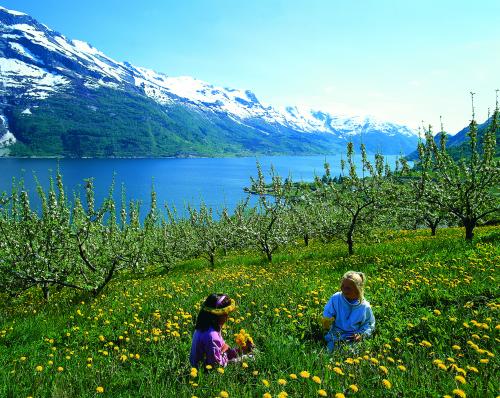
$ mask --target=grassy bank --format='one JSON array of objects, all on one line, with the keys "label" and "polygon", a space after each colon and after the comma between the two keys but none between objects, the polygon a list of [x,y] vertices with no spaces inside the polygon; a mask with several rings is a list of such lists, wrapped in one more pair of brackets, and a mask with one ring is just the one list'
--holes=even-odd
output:
[{"label": "grassy bank", "polygon": [[[308,247],[289,247],[276,254],[272,265],[253,254],[242,253],[224,257],[212,272],[202,259],[186,262],[167,275],[155,275],[139,280],[127,274],[110,284],[98,299],[71,295],[64,291],[54,294],[47,305],[37,294],[28,292],[17,299],[0,298],[0,396],[4,397],[192,397],[213,397],[227,393],[229,397],[262,397],[266,392],[273,396],[307,397],[344,395],[363,397],[433,397],[452,396],[495,397],[498,393],[499,362],[497,349],[500,329],[498,284],[500,259],[499,226],[477,229],[474,245],[467,244],[460,229],[439,230],[435,238],[426,231],[396,231],[378,243],[360,244],[356,255],[347,257],[344,245],[313,243]],[[243,328],[254,338],[257,349],[254,359],[231,365],[223,370],[200,370],[195,378],[191,375],[188,360],[194,318],[202,301],[210,292],[224,292],[235,298],[239,308],[227,324],[225,340],[234,346],[234,334]],[[349,269],[364,271],[369,278],[365,296],[372,304],[377,323],[374,336],[355,347],[330,354],[326,351],[318,321],[325,303],[337,289],[341,275]]]}]

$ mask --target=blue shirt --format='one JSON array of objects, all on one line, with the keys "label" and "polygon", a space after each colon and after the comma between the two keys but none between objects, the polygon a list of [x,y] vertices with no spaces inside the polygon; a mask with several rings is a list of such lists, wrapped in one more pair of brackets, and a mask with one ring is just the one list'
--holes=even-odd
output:
[{"label": "blue shirt", "polygon": [[350,303],[341,292],[337,292],[328,301],[324,308],[323,316],[329,318],[335,317],[334,323],[331,325],[330,333],[338,335],[342,339],[356,333],[362,334],[364,338],[371,335],[375,327],[375,319],[369,302],[364,300],[360,303],[358,299]]}]

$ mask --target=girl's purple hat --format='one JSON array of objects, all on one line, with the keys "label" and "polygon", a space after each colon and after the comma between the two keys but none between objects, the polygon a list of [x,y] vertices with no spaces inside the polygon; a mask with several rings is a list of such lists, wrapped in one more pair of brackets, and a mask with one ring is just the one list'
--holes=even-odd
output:
[{"label": "girl's purple hat", "polygon": [[215,304],[215,308],[219,308],[219,307],[227,296],[226,295],[222,295],[216,302]]}]

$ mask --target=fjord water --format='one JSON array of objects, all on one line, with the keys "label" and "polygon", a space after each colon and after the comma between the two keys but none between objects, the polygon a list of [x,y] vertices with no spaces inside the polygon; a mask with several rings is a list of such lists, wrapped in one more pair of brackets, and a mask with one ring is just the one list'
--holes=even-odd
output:
[{"label": "fjord water", "polygon": [[[17,181],[22,179],[34,206],[39,207],[36,191],[36,178],[46,191],[49,186],[49,176],[55,177],[58,168],[61,172],[70,202],[74,193],[85,199],[84,180],[88,178],[94,178],[96,204],[99,205],[107,195],[114,176],[115,180],[115,199],[120,203],[122,183],[125,185],[127,201],[132,199],[141,201],[141,215],[145,217],[150,205],[150,193],[153,184],[157,194],[158,207],[162,208],[164,204],[176,207],[181,215],[186,204],[197,206],[202,202],[215,209],[221,209],[225,206],[232,211],[238,203],[248,196],[242,188],[250,186],[250,176],[257,176],[255,157],[241,157],[237,158],[199,158],[181,159],[173,158],[151,159],[34,159],[0,158],[0,192],[10,192],[13,178]],[[258,158],[267,179],[272,165],[277,173],[283,177],[291,176],[293,181],[312,181],[315,175],[322,176],[324,172],[323,164],[325,160],[330,163],[332,176],[340,175],[340,154],[326,156],[274,156]],[[397,156],[387,156],[386,159],[392,167],[395,163]],[[360,167],[360,157],[356,157]]]}]

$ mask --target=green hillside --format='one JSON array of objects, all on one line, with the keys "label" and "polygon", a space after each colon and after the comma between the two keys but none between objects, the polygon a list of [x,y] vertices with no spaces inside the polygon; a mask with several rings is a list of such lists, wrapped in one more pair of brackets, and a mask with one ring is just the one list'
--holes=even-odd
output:
[{"label": "green hillside", "polygon": [[238,124],[224,115],[219,115],[209,120],[202,114],[183,106],[162,107],[152,100],[140,95],[103,87],[96,90],[81,89],[51,96],[30,108],[31,114],[23,113],[27,106],[23,103],[16,105],[8,114],[10,127],[19,142],[10,148],[10,156],[113,157],[216,156],[262,154],[304,154],[333,153],[341,148],[326,135],[300,134],[283,131],[276,131],[269,135],[256,129]]}]

